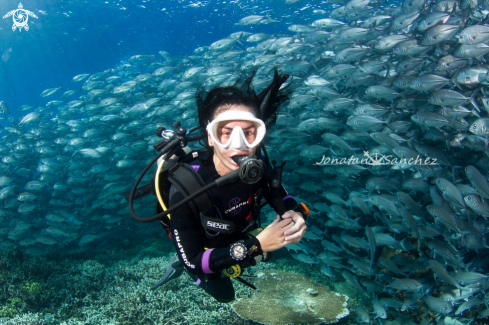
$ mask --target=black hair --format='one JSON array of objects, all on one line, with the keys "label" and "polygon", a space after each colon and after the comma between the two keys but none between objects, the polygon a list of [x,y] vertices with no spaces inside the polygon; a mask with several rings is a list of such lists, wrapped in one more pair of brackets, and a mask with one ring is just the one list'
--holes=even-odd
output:
[{"label": "black hair", "polygon": [[[264,121],[266,128],[269,129],[275,125],[279,108],[281,104],[288,100],[290,93],[287,87],[279,89],[289,76],[286,74],[278,74],[277,69],[274,69],[274,76],[271,84],[257,95],[252,85],[252,81],[256,73],[255,69],[246,79],[243,74],[238,79],[234,85],[225,87],[217,87],[207,92],[202,86],[197,89],[196,96],[196,102],[198,110],[199,125],[202,136],[207,134],[206,128],[208,123],[213,120],[215,115],[225,111],[226,109],[219,111],[223,106],[232,105],[242,105],[250,108],[256,117]],[[206,143],[207,137],[204,137]]]}]

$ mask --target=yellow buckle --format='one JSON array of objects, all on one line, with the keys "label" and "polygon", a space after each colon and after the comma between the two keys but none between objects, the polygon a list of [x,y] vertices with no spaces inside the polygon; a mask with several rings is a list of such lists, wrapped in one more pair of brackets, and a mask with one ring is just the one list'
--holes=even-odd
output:
[{"label": "yellow buckle", "polygon": [[241,267],[237,264],[232,266],[231,266],[223,270],[223,273],[227,276],[231,278],[235,278],[239,276],[241,273]]}]

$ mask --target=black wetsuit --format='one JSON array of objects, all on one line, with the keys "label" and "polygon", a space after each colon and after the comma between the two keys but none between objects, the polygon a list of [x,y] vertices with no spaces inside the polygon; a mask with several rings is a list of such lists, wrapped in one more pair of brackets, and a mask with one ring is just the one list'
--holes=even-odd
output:
[{"label": "black wetsuit", "polygon": [[[260,182],[250,185],[237,181],[230,184],[212,188],[210,192],[214,205],[219,211],[222,219],[232,221],[235,226],[235,231],[231,234],[221,234],[214,236],[216,232],[204,228],[193,212],[188,203],[171,214],[171,224],[169,235],[174,244],[180,260],[186,269],[202,288],[220,302],[229,302],[234,300],[234,290],[230,277],[224,276],[221,271],[233,265],[239,264],[245,267],[253,264],[255,256],[262,254],[261,249],[239,263],[230,256],[230,245],[244,239],[244,244],[248,250],[254,245],[259,247],[259,241],[254,237],[241,232],[249,225],[249,221],[252,217],[253,207],[261,203],[256,201],[255,195],[261,191],[266,201],[271,203],[270,192],[264,177]],[[221,176],[217,172],[212,159],[212,150],[204,153],[190,164],[202,178],[207,185]],[[295,210],[300,205],[282,188],[282,197],[287,210]],[[172,185],[170,192],[170,207],[184,199],[183,195]],[[245,231],[248,232],[258,227],[255,220],[252,226]]]}]

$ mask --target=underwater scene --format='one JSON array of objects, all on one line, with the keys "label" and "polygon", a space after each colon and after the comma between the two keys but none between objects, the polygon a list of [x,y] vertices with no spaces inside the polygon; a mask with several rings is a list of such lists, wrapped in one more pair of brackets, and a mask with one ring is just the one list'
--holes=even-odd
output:
[{"label": "underwater scene", "polygon": [[[0,324],[90,324],[418,324],[477,325],[489,323],[489,220],[489,88],[489,0],[415,0],[393,1],[367,0],[334,1],[326,0],[201,0],[70,0],[5,0],[0,3],[0,229]],[[246,269],[243,278],[255,286],[257,290],[233,279],[237,300],[222,304],[196,286],[187,273],[155,289],[176,251],[160,222],[140,223],[132,218],[128,206],[129,192],[145,167],[157,156],[162,131],[197,127],[196,90],[235,85],[240,77],[255,74],[252,84],[257,93],[265,89],[273,79],[275,71],[289,76],[284,86],[292,95],[280,108],[275,127],[266,131],[265,147],[271,160],[286,161],[281,180],[287,192],[311,211],[303,239],[275,252],[271,260]],[[143,218],[155,215],[156,196],[146,195],[134,200],[134,212]],[[268,204],[261,209],[261,225],[270,224],[278,215]],[[157,170],[153,165],[138,186],[150,183]],[[203,148],[199,142],[187,143],[193,150]]]}]

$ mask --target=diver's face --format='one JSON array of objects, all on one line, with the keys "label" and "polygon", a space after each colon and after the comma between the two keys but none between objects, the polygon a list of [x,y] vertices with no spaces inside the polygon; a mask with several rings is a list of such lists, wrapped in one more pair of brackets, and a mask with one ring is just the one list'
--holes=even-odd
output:
[{"label": "diver's face", "polygon": [[256,138],[256,128],[254,123],[250,121],[242,121],[238,120],[236,121],[225,121],[219,122],[218,129],[218,140],[222,143],[226,143],[230,139],[232,131],[238,126],[242,129],[246,139],[248,143],[252,143]]},{"label": "diver's face", "polygon": [[[242,155],[255,155],[256,148],[248,150],[237,150],[233,149],[225,150],[214,144],[213,139],[208,135],[208,141],[210,146],[214,147],[214,155],[213,159],[216,167],[216,169],[221,176],[225,175],[232,171],[236,170],[240,167],[232,160],[232,157]],[[223,121],[218,124],[218,140],[222,143],[226,143],[229,139],[234,128],[238,126],[242,129],[247,141],[251,144],[255,139],[257,130],[254,123],[251,121],[236,120],[234,121]]]}]

